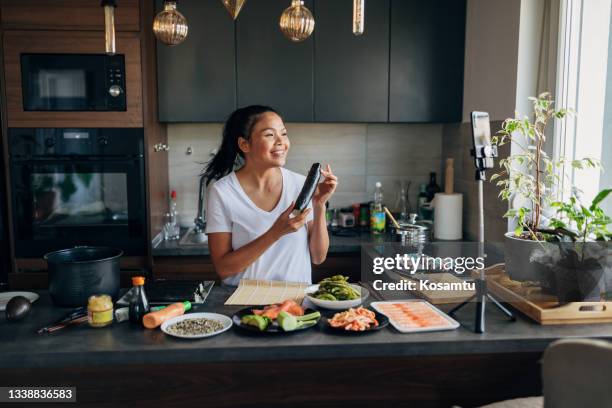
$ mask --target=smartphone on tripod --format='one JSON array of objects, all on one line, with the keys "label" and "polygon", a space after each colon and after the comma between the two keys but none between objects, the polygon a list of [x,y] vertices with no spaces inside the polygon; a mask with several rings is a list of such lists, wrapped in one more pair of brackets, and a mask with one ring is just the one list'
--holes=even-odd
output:
[{"label": "smartphone on tripod", "polygon": [[475,161],[475,166],[478,172],[482,172],[486,169],[490,169],[494,168],[494,159],[498,156],[497,151],[497,147],[492,144],[491,137],[490,119],[488,112],[472,111],[471,116],[472,121],[473,148],[471,153]]}]

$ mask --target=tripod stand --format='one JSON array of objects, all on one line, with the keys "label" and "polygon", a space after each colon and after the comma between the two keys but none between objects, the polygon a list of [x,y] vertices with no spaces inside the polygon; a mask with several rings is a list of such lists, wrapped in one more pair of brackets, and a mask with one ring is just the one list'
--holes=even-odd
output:
[{"label": "tripod stand", "polygon": [[[474,143],[474,148],[471,152],[475,159],[476,171],[476,179],[478,186],[479,220],[479,231],[478,235],[479,241],[478,256],[484,259],[486,256],[484,249],[484,214],[483,191],[483,182],[485,179],[485,169],[494,167],[493,158],[497,156],[497,150],[495,146],[491,146],[490,137],[490,125],[488,113],[482,112],[472,112],[472,127]],[[476,304],[475,317],[475,323],[474,332],[483,334],[486,330],[485,318],[486,304],[487,298],[505,314],[512,321],[516,320],[513,314],[488,292],[488,289],[484,269],[480,269],[478,278],[474,281],[476,293],[467,300],[452,309],[449,314],[452,316],[456,312],[474,300]]]},{"label": "tripod stand", "polygon": [[[486,329],[485,319],[486,303],[487,298],[514,322],[516,320],[513,314],[488,292],[488,290],[484,268],[479,273],[478,278],[474,281],[476,293],[467,300],[452,309],[449,314],[453,316],[455,312],[459,310],[474,300],[476,304],[475,325],[474,331],[477,333],[484,333]],[[478,185],[479,207],[479,243],[478,256],[483,258],[487,256],[484,252],[484,222],[483,199],[483,180],[480,178],[477,181]],[[477,176],[484,175],[484,171],[477,170]]]}]

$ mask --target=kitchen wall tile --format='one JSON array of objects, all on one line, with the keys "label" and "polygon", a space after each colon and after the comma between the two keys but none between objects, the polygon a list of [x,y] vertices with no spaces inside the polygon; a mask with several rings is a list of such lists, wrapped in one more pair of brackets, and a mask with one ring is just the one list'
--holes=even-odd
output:
[{"label": "kitchen wall tile", "polygon": [[[199,175],[203,168],[203,163],[209,160],[212,151],[218,147],[221,140],[222,124],[187,124],[173,124],[168,126],[169,162],[169,177],[170,189],[177,191],[177,206],[179,214],[179,222],[185,226],[191,226],[196,215],[199,183]],[[186,153],[189,147],[193,150],[191,156]]]},{"label": "kitchen wall tile", "polygon": [[[330,204],[333,208],[371,200],[375,181],[381,181],[384,187],[386,200],[390,206],[394,206],[398,180],[411,180],[410,200],[415,206],[419,183],[428,183],[430,171],[441,172],[443,125],[399,124],[286,123],[292,145],[286,167],[291,170],[303,174],[307,172],[313,162],[330,163],[334,172],[339,178],[339,187]],[[218,123],[208,124],[168,124],[170,188],[177,191],[180,220],[185,225],[192,225],[197,208],[198,179],[204,163],[209,159],[211,151],[219,146],[223,124]],[[190,155],[185,155],[189,146],[194,152]],[[442,179],[437,181],[442,186]]]},{"label": "kitchen wall tile", "polygon": [[334,173],[340,177],[345,176],[365,175],[365,155],[366,125],[360,124],[320,124],[288,123],[287,127],[291,143],[291,149],[286,167],[302,174],[306,174],[312,163],[319,162],[324,165],[330,164]]},{"label": "kitchen wall tile", "polygon": [[[412,124],[393,124],[389,125],[369,124],[367,134],[366,162],[368,174],[395,175],[408,175],[415,164],[432,163],[441,158],[442,125]],[[434,169],[438,168],[440,164],[435,164]]]}]

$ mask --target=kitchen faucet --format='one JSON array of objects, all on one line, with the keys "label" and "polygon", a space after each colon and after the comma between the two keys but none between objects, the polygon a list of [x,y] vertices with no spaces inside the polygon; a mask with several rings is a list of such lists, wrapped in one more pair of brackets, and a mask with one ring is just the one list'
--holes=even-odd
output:
[{"label": "kitchen faucet", "polygon": [[198,236],[203,238],[205,227],[206,222],[205,215],[204,205],[205,191],[206,178],[204,174],[202,174],[199,181],[199,185],[198,204],[196,217],[194,220],[194,233]]}]

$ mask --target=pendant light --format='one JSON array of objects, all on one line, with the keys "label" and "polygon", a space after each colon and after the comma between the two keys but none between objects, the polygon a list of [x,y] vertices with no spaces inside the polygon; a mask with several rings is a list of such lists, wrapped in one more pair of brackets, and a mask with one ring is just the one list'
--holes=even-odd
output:
[{"label": "pendant light", "polygon": [[173,0],[166,0],[164,3],[164,10],[157,14],[153,23],[153,31],[157,39],[163,43],[170,46],[178,45],[186,39],[188,32],[188,26],[186,18],[176,9],[177,5],[177,2]]},{"label": "pendant light", "polygon": [[223,4],[233,19],[236,20],[246,0],[221,0]]},{"label": "pendant light", "polygon": [[308,38],[313,32],[315,23],[314,18],[309,9],[304,6],[304,0],[292,0],[291,6],[282,13],[279,24],[282,32],[290,41],[299,42]]},{"label": "pendant light", "polygon": [[105,24],[105,52],[110,55],[114,55],[116,52],[115,27],[114,11],[117,6],[114,0],[102,0],[100,5],[104,8]]},{"label": "pendant light", "polygon": [[353,0],[353,34],[357,36],[362,35],[364,31],[364,18],[365,4],[365,0]]}]

